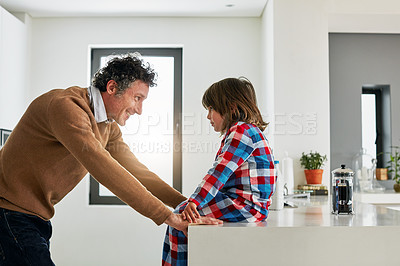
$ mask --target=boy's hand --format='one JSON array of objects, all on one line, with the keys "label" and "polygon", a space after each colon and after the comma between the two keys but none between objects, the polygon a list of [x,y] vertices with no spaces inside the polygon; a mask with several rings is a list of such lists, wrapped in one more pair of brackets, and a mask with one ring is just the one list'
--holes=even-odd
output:
[{"label": "boy's hand", "polygon": [[188,203],[183,212],[182,211],[182,215],[183,219],[187,220],[191,223],[195,223],[197,222],[197,218],[200,218],[200,214],[198,213],[196,204],[192,202],[188,202]]}]

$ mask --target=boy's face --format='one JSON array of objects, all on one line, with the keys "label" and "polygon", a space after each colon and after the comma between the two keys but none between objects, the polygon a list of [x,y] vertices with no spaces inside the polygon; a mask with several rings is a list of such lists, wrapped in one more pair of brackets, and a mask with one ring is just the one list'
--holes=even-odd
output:
[{"label": "boy's face", "polygon": [[221,114],[216,111],[211,107],[210,108],[209,106],[208,111],[207,119],[209,119],[211,124],[216,132],[222,132],[223,130],[224,119],[223,118]]}]

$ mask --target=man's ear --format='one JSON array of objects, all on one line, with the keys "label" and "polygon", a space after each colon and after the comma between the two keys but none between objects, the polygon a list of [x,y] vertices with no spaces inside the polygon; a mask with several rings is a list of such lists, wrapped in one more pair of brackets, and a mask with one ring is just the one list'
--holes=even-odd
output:
[{"label": "man's ear", "polygon": [[106,89],[107,93],[107,94],[111,95],[115,95],[117,93],[118,89],[117,83],[113,80],[109,80],[107,83]]}]

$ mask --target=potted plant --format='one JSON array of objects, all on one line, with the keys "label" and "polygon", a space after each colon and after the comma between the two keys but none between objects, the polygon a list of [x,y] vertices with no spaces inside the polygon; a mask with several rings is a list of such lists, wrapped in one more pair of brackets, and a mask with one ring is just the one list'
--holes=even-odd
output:
[{"label": "potted plant", "polygon": [[327,160],[327,156],[326,155],[322,155],[319,153],[310,151],[310,152],[306,154],[303,151],[301,158],[300,157],[301,166],[305,168],[304,172],[306,177],[307,184],[321,184],[322,180],[323,169],[322,168],[324,164]]},{"label": "potted plant", "polygon": [[400,147],[396,146],[393,146],[392,148],[392,152],[390,155],[390,159],[387,163],[389,164],[388,169],[388,173],[392,173],[392,178],[395,182],[394,186],[394,190],[397,192],[400,192],[400,154],[399,149]]}]

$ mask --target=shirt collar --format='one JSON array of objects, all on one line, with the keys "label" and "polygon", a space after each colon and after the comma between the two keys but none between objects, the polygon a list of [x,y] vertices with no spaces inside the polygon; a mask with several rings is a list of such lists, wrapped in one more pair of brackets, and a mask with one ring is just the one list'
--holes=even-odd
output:
[{"label": "shirt collar", "polygon": [[104,103],[101,95],[100,90],[93,86],[89,86],[88,88],[88,92],[90,100],[90,103],[94,110],[94,116],[97,123],[101,123],[104,122],[108,123],[113,121],[112,119],[108,119]]}]

